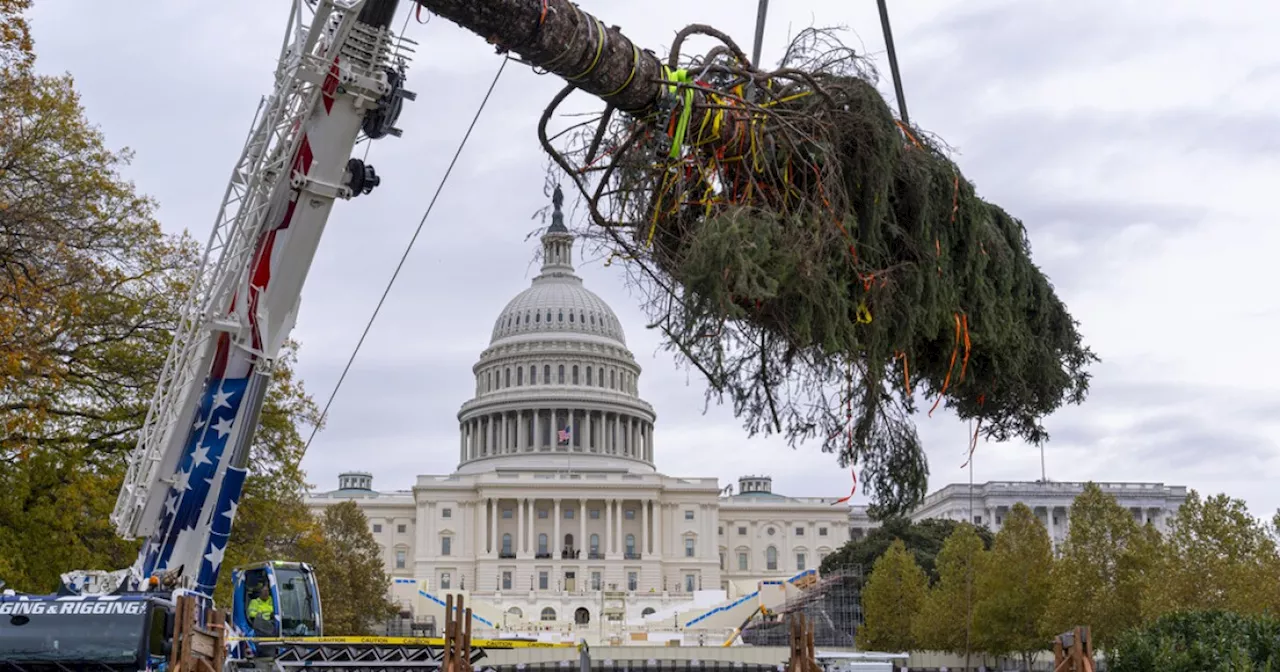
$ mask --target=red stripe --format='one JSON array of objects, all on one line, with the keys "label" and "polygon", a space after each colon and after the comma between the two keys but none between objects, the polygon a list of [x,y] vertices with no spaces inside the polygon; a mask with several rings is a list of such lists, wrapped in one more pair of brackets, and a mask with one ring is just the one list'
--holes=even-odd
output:
[{"label": "red stripe", "polygon": [[326,113],[330,113],[335,97],[336,90],[339,83],[339,76],[338,57],[335,57],[324,82],[322,86],[322,100]]},{"label": "red stripe", "polygon": [[[256,311],[260,295],[267,289],[271,276],[271,254],[277,232],[288,228],[296,209],[298,194],[297,190],[291,190],[290,199],[280,224],[260,237],[255,250],[250,279],[249,306],[248,310],[252,337],[252,347],[259,350],[262,346],[261,337],[256,318]],[[225,377],[229,356],[230,336],[223,333],[218,338],[217,349],[211,372],[214,378]],[[292,165],[292,171],[300,172],[304,175],[308,174],[314,160],[314,155],[309,143],[309,139],[304,133]],[[236,296],[233,295],[229,312],[234,312],[236,305]]]}]

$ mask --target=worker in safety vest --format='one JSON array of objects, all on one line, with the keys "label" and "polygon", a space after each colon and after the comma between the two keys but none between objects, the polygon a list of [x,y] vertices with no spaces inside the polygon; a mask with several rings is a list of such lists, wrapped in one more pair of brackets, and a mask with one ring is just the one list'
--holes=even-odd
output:
[{"label": "worker in safety vest", "polygon": [[263,585],[260,589],[258,595],[248,603],[247,615],[254,629],[261,635],[274,634],[275,629],[273,617],[274,613],[274,607],[271,596],[269,585]]}]

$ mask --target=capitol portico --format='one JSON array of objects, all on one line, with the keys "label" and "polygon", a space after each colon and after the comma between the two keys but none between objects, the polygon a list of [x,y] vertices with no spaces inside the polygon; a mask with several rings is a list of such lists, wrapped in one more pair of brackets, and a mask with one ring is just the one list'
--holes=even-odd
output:
[{"label": "capitol portico", "polygon": [[716,479],[666,476],[655,469],[655,410],[640,394],[641,369],[628,347],[622,325],[610,307],[584,285],[573,266],[574,237],[563,224],[559,189],[551,223],[542,237],[542,272],[497,315],[489,343],[473,367],[476,394],[459,409],[458,466],[449,474],[419,475],[411,492],[374,491],[371,474],[353,472],[341,475],[339,490],[313,494],[308,502],[315,509],[348,499],[357,501],[369,519],[393,578],[423,593],[467,592],[479,615],[487,604],[501,611],[502,621],[585,623],[639,619],[698,600],[715,602],[751,589],[759,580],[785,578],[813,567],[848,538],[848,506],[833,506],[837,498],[791,498],[772,493],[768,477],[744,477],[735,496]]}]

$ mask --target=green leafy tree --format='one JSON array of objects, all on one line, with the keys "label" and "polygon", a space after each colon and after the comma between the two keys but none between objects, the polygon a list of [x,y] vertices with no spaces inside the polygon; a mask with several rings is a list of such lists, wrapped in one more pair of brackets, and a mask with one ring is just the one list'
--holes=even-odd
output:
[{"label": "green leafy tree", "polygon": [[[824,559],[819,570],[825,575],[845,569],[860,569],[865,576],[895,540],[901,540],[918,565],[925,571],[931,584],[937,581],[936,559],[945,542],[962,523],[944,519],[927,519],[916,523],[904,518],[891,518],[884,521],[881,526],[870,531],[864,538],[850,541]],[[990,548],[993,537],[986,527],[977,527],[974,532],[982,539],[985,548]]]},{"label": "green leafy tree", "polygon": [[[0,0],[0,572],[11,587],[28,591],[53,591],[62,572],[80,568],[118,569],[132,563],[140,542],[119,539],[109,519],[130,453],[147,411],[200,250],[189,236],[165,236],[154,215],[155,204],[119,174],[130,158],[129,150],[113,150],[87,118],[69,75],[47,76],[34,72],[35,52],[23,13],[31,3],[26,0]],[[300,536],[299,512],[304,481],[298,467],[301,445],[296,427],[314,419],[315,407],[291,371],[291,349],[283,356],[255,435],[251,472],[232,543]]]},{"label": "green leafy tree", "polygon": [[381,553],[364,514],[354,502],[346,501],[326,508],[313,531],[302,539],[298,549],[298,559],[311,563],[316,571],[324,612],[325,635],[373,635],[373,627],[397,611],[388,598],[390,579],[384,570]]},{"label": "green leafy tree", "polygon": [[1246,615],[1223,611],[1185,611],[1163,615],[1148,626],[1129,630],[1117,637],[1116,645],[1107,652],[1107,667],[1110,672],[1260,672],[1280,669],[1280,620],[1268,615]]},{"label": "green leafy tree", "polygon": [[995,539],[994,545],[979,577],[978,585],[980,598],[975,611],[975,631],[985,650],[996,655],[1019,654],[1028,670],[1036,652],[1047,649],[1052,636],[1045,627],[1044,616],[1050,593],[1050,570],[1053,563],[1052,546],[1046,529],[1025,504],[1017,503],[1011,509]]},{"label": "green leafy tree", "polygon": [[1170,523],[1169,532],[1158,556],[1147,587],[1146,616],[1153,617],[1180,610],[1226,610],[1250,615],[1280,608],[1276,598],[1276,587],[1280,582],[1280,575],[1276,544],[1265,525],[1250,515],[1243,501],[1221,494],[1203,499],[1193,489]]},{"label": "green leafy tree", "polygon": [[972,629],[974,609],[978,597],[976,581],[987,554],[983,540],[972,525],[966,523],[956,526],[955,530],[946,540],[937,557],[938,581],[930,588],[912,625],[912,631],[919,648],[965,655],[968,669],[970,655],[975,649]]},{"label": "green leafy tree", "polygon": [[1142,624],[1141,607],[1147,575],[1151,572],[1160,540],[1159,534],[1150,526],[1143,528],[1138,525],[1130,512],[1094,483],[1087,483],[1070,508],[1070,526],[1052,571],[1052,586],[1046,618],[1047,629],[1052,634],[1066,631],[1077,625],[1089,625],[1097,647],[1107,649],[1119,633]]},{"label": "green leafy tree", "polygon": [[894,540],[886,552],[876,560],[862,593],[862,601],[864,624],[856,631],[857,646],[864,649],[890,651],[909,651],[915,648],[915,640],[912,634],[912,625],[923,603],[928,586],[927,577],[901,540]]}]

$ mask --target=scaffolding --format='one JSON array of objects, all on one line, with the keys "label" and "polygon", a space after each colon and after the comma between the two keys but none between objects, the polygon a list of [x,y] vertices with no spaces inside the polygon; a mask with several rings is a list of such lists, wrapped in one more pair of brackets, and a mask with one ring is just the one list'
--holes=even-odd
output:
[{"label": "scaffolding", "polygon": [[803,615],[812,628],[814,646],[854,648],[856,630],[863,623],[860,599],[861,570],[853,568],[826,575],[807,585],[799,595],[789,599],[765,616],[749,624],[741,633],[742,642],[755,646],[788,646],[791,624],[795,616]]}]

